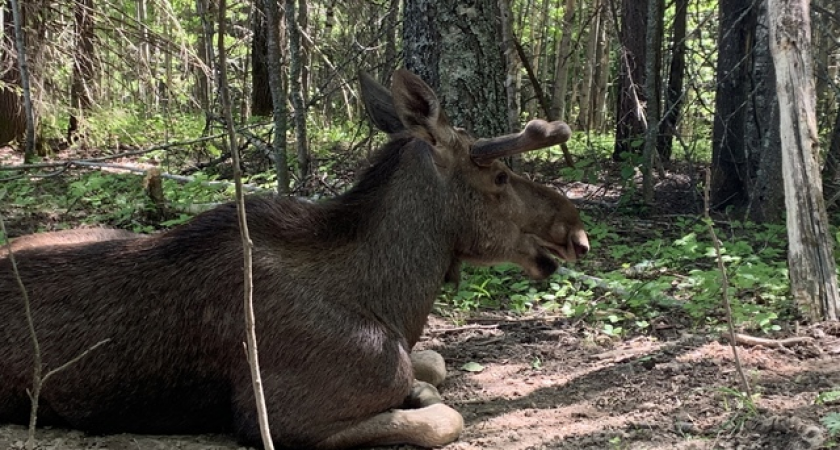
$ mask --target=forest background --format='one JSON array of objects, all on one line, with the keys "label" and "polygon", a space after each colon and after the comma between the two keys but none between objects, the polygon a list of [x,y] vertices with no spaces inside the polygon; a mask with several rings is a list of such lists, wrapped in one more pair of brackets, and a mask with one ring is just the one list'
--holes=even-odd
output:
[{"label": "forest background", "polygon": [[[766,334],[781,333],[807,319],[836,318],[836,300],[800,300],[791,292],[783,176],[780,113],[770,35],[774,14],[767,1],[629,0],[326,1],[288,0],[278,3],[277,17],[265,14],[271,3],[257,0],[229,3],[224,37],[238,139],[249,191],[271,190],[313,198],[336,195],[348,187],[382,137],[366,122],[357,86],[358,72],[365,71],[386,84],[395,68],[405,66],[421,75],[441,95],[453,122],[485,137],[519,130],[526,121],[536,117],[566,120],[576,132],[566,148],[554,148],[510,161],[514,168],[566,191],[582,209],[594,247],[591,256],[542,284],[525,281],[514,267],[465,268],[465,283],[442,294],[438,312],[459,322],[476,310],[583,318],[600,334],[616,337],[649,332],[677,307],[682,326],[716,329],[724,324],[721,293],[731,297],[736,327]],[[25,99],[10,0],[4,1],[0,18],[0,211],[9,222],[9,235],[79,226],[107,225],[146,233],[168,228],[231,196],[231,161],[225,145],[214,48],[218,5],[210,0],[30,0],[19,2],[34,117],[33,139],[27,139]],[[830,247],[837,239],[840,162],[840,17],[826,0],[810,2],[810,46],[801,46],[810,64],[820,174],[796,188],[820,192],[823,205],[805,205],[805,215],[828,211]],[[718,231],[728,285],[718,267],[709,225]]]}]

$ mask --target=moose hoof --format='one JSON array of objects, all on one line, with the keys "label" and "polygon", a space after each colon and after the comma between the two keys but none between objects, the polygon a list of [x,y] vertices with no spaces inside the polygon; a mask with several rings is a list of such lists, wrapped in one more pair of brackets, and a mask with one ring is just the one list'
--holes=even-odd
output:
[{"label": "moose hoof", "polygon": [[414,409],[421,408],[435,404],[442,403],[442,399],[437,389],[433,385],[423,381],[415,380],[409,395],[405,400],[403,406],[405,408]]},{"label": "moose hoof", "polygon": [[460,413],[448,406],[443,404],[436,404],[417,410],[410,411],[412,421],[418,425],[416,428],[417,434],[413,440],[415,444],[425,447],[436,447],[443,446],[452,442],[459,437],[463,429],[463,419]]},{"label": "moose hoof", "polygon": [[425,350],[411,353],[410,356],[414,372],[414,378],[418,380],[426,382],[434,386],[438,386],[442,383],[446,376],[446,369],[443,357],[438,353],[432,350]]}]

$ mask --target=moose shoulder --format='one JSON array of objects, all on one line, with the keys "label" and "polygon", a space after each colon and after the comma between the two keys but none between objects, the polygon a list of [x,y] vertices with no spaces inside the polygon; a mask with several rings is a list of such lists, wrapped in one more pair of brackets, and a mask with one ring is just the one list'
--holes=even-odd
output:
[{"label": "moose shoulder", "polygon": [[[435,387],[445,375],[439,354],[410,355],[445,277],[461,260],[484,265],[511,260],[534,278],[544,278],[557,269],[557,258],[572,261],[588,251],[588,241],[575,207],[564,195],[512,173],[497,158],[566,141],[571,131],[565,124],[532,121],[521,134],[478,140],[450,124],[433,92],[415,74],[397,70],[390,91],[363,76],[363,94],[372,120],[392,137],[357,184],[345,194],[316,204],[285,198],[252,197],[247,200],[248,221],[253,242],[254,296],[263,380],[273,440],[277,446],[332,449],[399,443],[439,447],[457,438],[464,422],[455,410],[442,404]],[[234,204],[225,204],[173,230],[143,239],[104,233],[62,234],[61,245],[49,245],[49,237],[23,247],[16,257],[21,277],[29,293],[45,366],[55,368],[106,338],[111,341],[45,383],[38,422],[97,432],[180,433],[231,430],[245,443],[259,445],[260,439],[249,370],[243,353],[242,254]],[[0,421],[27,422],[33,357],[19,289],[7,257],[0,259]]]}]

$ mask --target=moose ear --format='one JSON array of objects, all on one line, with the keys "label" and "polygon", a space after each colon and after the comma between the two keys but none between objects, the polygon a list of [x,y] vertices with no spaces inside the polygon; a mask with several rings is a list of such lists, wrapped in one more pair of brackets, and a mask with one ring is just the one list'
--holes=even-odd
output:
[{"label": "moose ear", "polygon": [[394,134],[406,130],[395,108],[393,99],[390,92],[372,77],[366,73],[360,72],[359,76],[361,87],[362,99],[369,117],[375,126],[382,131],[389,134]]},{"label": "moose ear", "polygon": [[405,69],[399,69],[394,73],[391,91],[396,111],[401,121],[413,135],[429,140],[433,145],[442,140],[447,141],[452,138],[451,133],[451,127],[438,99],[432,90],[422,79]]}]

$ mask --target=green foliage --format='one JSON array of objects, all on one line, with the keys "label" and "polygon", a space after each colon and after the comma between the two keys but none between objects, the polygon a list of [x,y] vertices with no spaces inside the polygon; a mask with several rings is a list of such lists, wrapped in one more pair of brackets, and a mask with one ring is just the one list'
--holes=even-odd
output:
[{"label": "green foliage", "polygon": [[[691,218],[677,219],[668,232],[654,231],[650,235],[629,241],[626,233],[618,232],[624,225],[595,220],[583,214],[592,249],[590,255],[576,264],[575,271],[554,274],[543,282],[528,281],[516,266],[508,265],[487,268],[465,267],[458,290],[442,294],[440,302],[459,311],[490,310],[503,309],[515,314],[549,313],[571,318],[583,318],[591,322],[606,336],[617,337],[629,332],[648,332],[652,322],[664,314],[678,311],[696,327],[721,327],[725,319],[722,305],[721,276],[706,226],[702,221]],[[782,324],[795,317],[789,293],[787,272],[785,230],[782,226],[733,223],[725,232],[721,246],[729,283],[729,295],[736,325],[767,333],[779,330]]]},{"label": "green foliage", "polygon": [[[34,181],[20,179],[6,182],[4,186],[7,192],[7,202],[12,211],[19,215],[49,214],[63,221],[79,222],[87,224],[105,224],[138,232],[149,232],[159,227],[170,227],[188,220],[192,215],[184,213],[175,213],[173,217],[159,224],[147,220],[147,213],[153,209],[153,204],[146,194],[142,177],[135,174],[90,171],[81,173],[67,180],[50,178]],[[198,175],[193,182],[184,184],[169,180],[163,180],[164,194],[169,208],[176,211],[185,210],[192,204],[224,201],[232,197],[232,190],[206,186],[201,183],[207,180],[206,176]]]},{"label": "green foliage", "polygon": [[815,404],[822,405],[837,402],[840,398],[840,390],[833,390],[831,391],[821,392],[815,400]]},{"label": "green foliage", "polygon": [[835,438],[840,434],[840,413],[836,412],[830,412],[821,418],[820,421],[827,429],[830,437]]}]

